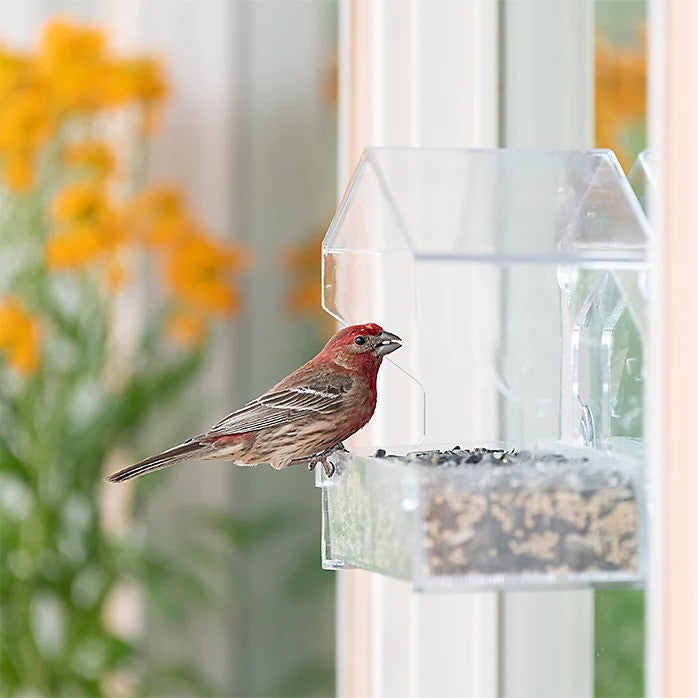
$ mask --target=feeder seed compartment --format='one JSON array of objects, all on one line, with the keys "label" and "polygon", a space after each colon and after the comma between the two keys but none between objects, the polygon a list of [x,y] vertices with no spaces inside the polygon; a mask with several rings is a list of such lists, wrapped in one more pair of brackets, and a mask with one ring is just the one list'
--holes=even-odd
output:
[{"label": "feeder seed compartment", "polygon": [[[403,347],[388,358],[380,372],[378,408],[362,443],[409,458],[338,454],[336,477],[318,476],[323,498],[323,557],[327,567],[356,566],[411,580],[420,588],[465,589],[642,583],[644,554],[643,439],[644,348],[646,337],[648,221],[612,152],[382,148],[365,151],[323,242],[323,307],[344,324],[374,321],[403,338]],[[414,455],[431,449],[430,444],[487,446],[497,453],[467,464],[449,454]]]},{"label": "feeder seed compartment", "polygon": [[359,567],[411,581],[417,589],[436,590],[479,588],[553,587],[562,584],[592,585],[633,584],[639,582],[638,513],[640,509],[637,460],[591,449],[566,449],[563,444],[557,451],[436,451],[384,457],[341,454],[337,459],[337,473],[331,478],[317,474],[323,502],[323,564],[326,568]]}]

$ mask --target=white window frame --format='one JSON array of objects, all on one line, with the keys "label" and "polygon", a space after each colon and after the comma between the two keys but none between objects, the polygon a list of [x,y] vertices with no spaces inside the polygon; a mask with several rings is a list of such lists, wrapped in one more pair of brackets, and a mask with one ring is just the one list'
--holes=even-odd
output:
[{"label": "white window frame", "polygon": [[[470,696],[480,698],[524,695],[576,697],[593,694],[593,593],[589,591],[515,594],[480,593],[444,594],[413,593],[406,583],[358,570],[338,573],[338,695],[342,697],[389,696]],[[370,145],[399,145],[493,147],[499,145],[499,4],[486,1],[433,3],[426,0],[357,2],[343,1],[340,6],[340,144],[339,191],[343,190],[363,147]],[[586,1],[536,7],[536,3],[522,3],[520,21],[506,25],[507,48],[513,61],[525,61],[508,106],[517,117],[503,122],[509,145],[585,148],[593,145],[593,3]],[[563,101],[572,119],[543,122],[532,108],[544,90]],[[535,43],[543,30],[548,41],[568,58],[563,62],[540,54]],[[381,441],[382,418],[378,413],[367,435],[373,444]],[[531,643],[531,622],[540,629]],[[391,413],[408,407],[389,404]]]},{"label": "white window frame", "polygon": [[646,409],[651,429],[649,487],[651,497],[649,578],[647,587],[646,674],[647,696],[698,696],[698,476],[696,472],[695,435],[698,431],[698,281],[698,141],[698,4],[672,1],[649,0],[649,126],[652,163],[658,188],[650,203],[651,218],[659,239],[654,258],[656,270],[651,319],[652,326],[648,374],[650,378]]},{"label": "white window frame", "polygon": [[[375,1],[370,3],[340,3],[340,148],[339,191],[343,190],[362,149],[368,145],[399,145],[495,147],[498,139],[498,13],[496,3],[478,0],[469,3],[413,1],[404,2]],[[468,696],[494,698],[498,693],[498,595],[494,592],[442,595],[413,593],[407,583],[357,570],[338,573],[338,696]],[[380,442],[382,420],[379,413],[367,436],[375,443]],[[383,406],[392,412],[403,409],[408,420],[409,405]]]}]

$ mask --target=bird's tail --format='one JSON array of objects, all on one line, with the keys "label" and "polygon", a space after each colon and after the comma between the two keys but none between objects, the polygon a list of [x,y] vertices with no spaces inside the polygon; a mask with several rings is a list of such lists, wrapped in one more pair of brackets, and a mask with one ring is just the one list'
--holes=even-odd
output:
[{"label": "bird's tail", "polygon": [[203,457],[214,451],[210,444],[204,444],[191,440],[167,450],[159,454],[151,456],[139,462],[129,466],[107,477],[107,482],[123,482],[153,471],[174,465],[180,461]]}]

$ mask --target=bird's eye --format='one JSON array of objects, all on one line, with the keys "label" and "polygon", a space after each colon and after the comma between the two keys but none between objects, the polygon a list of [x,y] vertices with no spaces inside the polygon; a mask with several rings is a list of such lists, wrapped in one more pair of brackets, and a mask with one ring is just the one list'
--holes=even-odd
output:
[{"label": "bird's eye", "polygon": [[356,345],[361,345],[365,344],[366,340],[365,337],[361,336],[357,336],[354,341]]}]

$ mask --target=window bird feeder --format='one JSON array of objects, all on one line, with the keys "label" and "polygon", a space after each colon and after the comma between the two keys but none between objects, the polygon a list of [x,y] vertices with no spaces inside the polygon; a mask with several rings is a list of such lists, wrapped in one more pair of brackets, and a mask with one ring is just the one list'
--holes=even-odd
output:
[{"label": "window bird feeder", "polygon": [[404,344],[381,373],[375,427],[381,438],[371,451],[336,454],[336,475],[316,474],[323,500],[323,563],[326,568],[359,567],[406,579],[421,589],[516,588],[638,584],[643,580],[645,504],[643,494],[643,349],[646,337],[648,223],[612,151],[599,150],[580,152],[384,148],[365,151],[323,243],[323,305],[343,324],[374,321],[402,337]]}]

